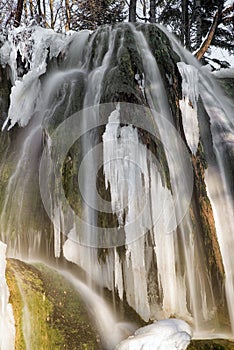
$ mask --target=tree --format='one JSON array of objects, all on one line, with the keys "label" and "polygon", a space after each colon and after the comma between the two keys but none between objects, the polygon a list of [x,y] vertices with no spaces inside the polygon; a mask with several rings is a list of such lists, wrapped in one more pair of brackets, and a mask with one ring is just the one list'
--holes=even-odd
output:
[{"label": "tree", "polygon": [[[218,7],[214,16],[207,35],[205,39],[196,53],[196,57],[200,60],[204,55],[207,51],[211,44],[212,44],[218,47],[224,48],[228,50],[232,53],[234,53],[233,31],[234,21],[234,5],[224,7],[224,1],[220,1]],[[222,24],[222,28],[218,28]]]},{"label": "tree", "polygon": [[26,0],[0,0],[0,27],[5,28],[13,25],[17,27],[22,23],[28,24],[31,19],[35,19],[41,25],[62,32],[66,31],[70,29],[76,30],[83,29],[95,29],[100,25],[117,23],[123,21],[126,17],[125,9],[127,4],[129,11],[129,22],[135,22],[138,20],[153,23],[157,22],[163,24],[180,39],[182,43],[186,48],[195,53],[199,60],[204,56],[211,45],[218,47],[225,48],[232,53],[234,52],[233,32],[234,18],[234,5],[225,6],[226,0],[137,0]]},{"label": "tree", "polygon": [[151,23],[156,23],[156,0],[150,0],[150,7],[149,16],[150,14],[149,21]]},{"label": "tree", "polygon": [[65,31],[66,30],[67,32],[70,28],[71,24],[71,20],[70,7],[69,0],[65,0],[66,17]]},{"label": "tree", "polygon": [[129,22],[136,22],[136,12],[137,0],[130,0],[129,9]]},{"label": "tree", "polygon": [[175,34],[179,37],[183,45],[191,51],[196,53],[198,59],[201,59],[210,47],[210,45],[214,45],[218,47],[225,48],[231,52],[234,52],[233,32],[234,16],[234,5],[225,7],[225,0],[214,0],[210,1],[202,0],[171,0],[169,1],[158,1],[158,5],[160,8],[159,15],[156,19],[156,21],[165,25]]},{"label": "tree", "polygon": [[52,0],[49,1],[50,13],[50,18],[51,28],[54,29],[54,1]]},{"label": "tree", "polygon": [[181,40],[184,45],[187,49],[190,49],[191,45],[190,37],[189,32],[190,34],[190,28],[189,9],[189,1],[187,0],[182,0],[181,8],[182,10],[182,16],[181,35]]},{"label": "tree", "polygon": [[124,0],[78,0],[73,2],[71,17],[71,29],[95,29],[99,26],[105,24],[112,24],[121,22],[126,18],[125,11],[125,4]]},{"label": "tree", "polygon": [[15,27],[19,27],[20,26],[22,14],[23,10],[24,0],[18,0],[17,5],[14,21],[14,25]]}]

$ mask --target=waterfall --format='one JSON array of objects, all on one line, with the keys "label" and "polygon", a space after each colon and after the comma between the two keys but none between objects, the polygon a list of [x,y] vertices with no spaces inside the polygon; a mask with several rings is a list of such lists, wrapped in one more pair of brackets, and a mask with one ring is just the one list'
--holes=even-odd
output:
[{"label": "waterfall", "polygon": [[[8,246],[8,256],[47,259],[60,258],[72,262],[85,271],[87,284],[92,288],[93,284],[110,290],[127,303],[146,321],[177,317],[191,323],[196,338],[205,333],[208,339],[214,333],[233,337],[234,327],[234,281],[234,265],[231,258],[234,241],[233,232],[233,127],[231,103],[222,93],[213,79],[163,28],[153,25],[135,25],[124,23],[112,27],[106,26],[98,28],[95,32],[84,31],[65,36],[49,31],[43,40],[43,30],[36,27],[27,32],[33,56],[27,57],[27,47],[22,47],[11,38],[1,49],[2,65],[11,67],[12,86],[8,118],[3,125],[4,133],[9,132],[11,139],[8,155],[0,167],[4,173],[0,219],[0,237]],[[14,62],[16,50],[28,61],[27,72],[22,78]],[[82,294],[91,300],[92,292],[84,284],[72,281]],[[102,319],[100,309],[97,318]],[[52,229],[47,213],[53,224]]]}]

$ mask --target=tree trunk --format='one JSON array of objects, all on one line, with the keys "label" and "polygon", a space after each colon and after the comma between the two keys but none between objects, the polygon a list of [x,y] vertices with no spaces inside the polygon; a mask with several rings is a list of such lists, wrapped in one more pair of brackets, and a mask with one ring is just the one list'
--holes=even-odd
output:
[{"label": "tree trunk", "polygon": [[40,0],[37,0],[37,4],[38,12],[39,17],[41,18],[42,15],[41,4]]},{"label": "tree trunk", "polygon": [[129,22],[136,22],[136,8],[137,0],[130,0],[129,11]]},{"label": "tree trunk", "polygon": [[207,35],[199,50],[197,51],[195,55],[198,60],[200,60],[204,55],[208,49],[211,44],[213,38],[215,34],[217,28],[220,23],[220,20],[222,16],[222,12],[224,5],[224,1],[222,1],[219,5],[218,9],[214,17],[213,22]]},{"label": "tree trunk", "polygon": [[31,20],[33,18],[34,14],[33,9],[33,5],[32,0],[29,0],[29,4],[30,12]]},{"label": "tree trunk", "polygon": [[23,10],[24,0],[18,0],[17,5],[16,13],[15,16],[14,21],[14,25],[15,27],[19,27],[20,26],[22,14]]},{"label": "tree trunk", "polygon": [[195,10],[196,12],[196,17],[195,15],[196,21],[196,49],[199,48],[202,42],[202,29],[201,6],[201,0],[196,0]]},{"label": "tree trunk", "polygon": [[146,4],[146,0],[142,0],[140,1],[141,3],[143,13],[143,17],[146,24],[147,20],[147,17],[146,19],[147,13],[146,7],[147,8]]},{"label": "tree trunk", "polygon": [[24,11],[26,21],[28,18],[28,13],[27,0],[24,0],[24,6],[23,4],[24,7]]},{"label": "tree trunk", "polygon": [[43,0],[43,16],[46,22],[46,5],[45,0]]},{"label": "tree trunk", "polygon": [[54,29],[54,13],[53,8],[54,10],[54,5],[53,0],[50,0],[49,4],[50,8],[50,16],[51,28]]},{"label": "tree trunk", "polygon": [[70,11],[69,0],[65,0],[66,17],[66,21],[65,28],[66,31],[70,30],[71,19],[70,16]]},{"label": "tree trunk", "polygon": [[182,0],[182,21],[181,36],[181,40],[184,45],[187,49],[190,49],[190,24],[189,17],[188,4],[188,0]]},{"label": "tree trunk", "polygon": [[149,10],[150,18],[150,23],[156,23],[156,0],[150,0],[150,12]]}]

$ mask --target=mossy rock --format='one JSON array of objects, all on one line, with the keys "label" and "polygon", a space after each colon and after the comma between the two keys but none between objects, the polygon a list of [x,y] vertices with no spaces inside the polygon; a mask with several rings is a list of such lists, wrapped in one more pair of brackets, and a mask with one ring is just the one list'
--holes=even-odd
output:
[{"label": "mossy rock", "polygon": [[190,344],[187,349],[188,350],[233,350],[234,348],[234,343],[227,340],[219,339],[214,339],[210,340],[192,340]]},{"label": "mossy rock", "polygon": [[16,339],[15,350],[24,350],[29,346],[31,350],[45,349],[52,350],[57,350],[61,349],[74,350],[90,349],[91,350],[101,349],[100,338],[95,326],[92,321],[78,293],[66,279],[54,270],[49,268],[42,264],[37,264],[36,267],[14,259],[8,259],[6,272],[7,280],[10,292],[10,303],[12,303],[16,326]]}]

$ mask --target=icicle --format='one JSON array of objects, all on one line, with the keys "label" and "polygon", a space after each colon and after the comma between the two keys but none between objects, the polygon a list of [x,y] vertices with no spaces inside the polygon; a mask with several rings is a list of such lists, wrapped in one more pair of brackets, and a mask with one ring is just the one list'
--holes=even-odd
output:
[{"label": "icicle", "polygon": [[103,147],[104,169],[106,188],[108,188],[108,183],[110,184],[112,211],[117,214],[120,227],[124,225],[124,215],[126,214],[125,222],[130,223],[138,216],[145,197],[147,199],[149,191],[148,173],[147,162],[147,148],[139,141],[137,129],[131,126],[127,126],[120,128],[119,121],[119,113],[118,108],[111,113],[105,132],[103,135]]},{"label": "icicle", "polygon": [[194,155],[196,154],[199,141],[199,130],[197,114],[197,103],[199,95],[198,88],[198,82],[199,78],[198,71],[194,66],[187,65],[183,62],[179,62],[177,65],[181,74],[182,78],[182,100],[180,100],[180,107],[182,115],[183,127],[186,139],[189,147]]}]

